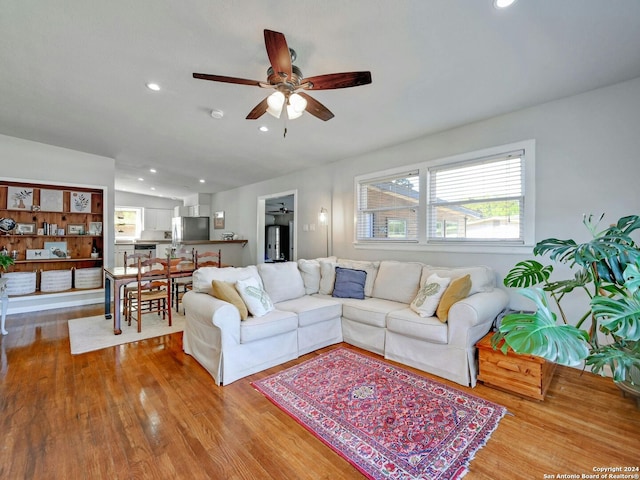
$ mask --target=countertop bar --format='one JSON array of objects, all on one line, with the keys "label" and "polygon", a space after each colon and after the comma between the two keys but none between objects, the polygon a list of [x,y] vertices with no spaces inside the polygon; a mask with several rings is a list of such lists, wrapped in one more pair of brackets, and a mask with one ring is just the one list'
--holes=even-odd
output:
[{"label": "countertop bar", "polygon": [[[243,248],[248,242],[248,240],[199,240],[194,241],[184,241],[179,243],[182,245],[195,245],[218,244],[242,244]],[[137,241],[116,241],[115,244],[120,245],[150,244],[167,245],[171,244],[173,242],[170,240],[139,240]]]}]

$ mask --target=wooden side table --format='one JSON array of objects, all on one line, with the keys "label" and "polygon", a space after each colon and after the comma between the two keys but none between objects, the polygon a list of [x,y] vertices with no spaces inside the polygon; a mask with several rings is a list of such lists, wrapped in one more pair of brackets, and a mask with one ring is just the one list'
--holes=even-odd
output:
[{"label": "wooden side table", "polygon": [[516,354],[510,348],[506,355],[500,350],[494,350],[490,342],[494,332],[490,332],[477,343],[479,362],[479,370],[478,379],[487,385],[537,400],[544,400],[555,371],[556,364],[537,356]]}]

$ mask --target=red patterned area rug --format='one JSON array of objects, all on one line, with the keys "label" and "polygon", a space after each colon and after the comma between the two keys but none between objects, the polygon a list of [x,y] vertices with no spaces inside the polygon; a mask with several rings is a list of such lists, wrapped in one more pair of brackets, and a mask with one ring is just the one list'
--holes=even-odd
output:
[{"label": "red patterned area rug", "polygon": [[368,356],[346,349],[340,348],[264,379],[252,383],[254,387],[352,464],[369,479],[457,479],[464,475],[473,456],[487,441],[506,411],[504,407],[434,381]]}]

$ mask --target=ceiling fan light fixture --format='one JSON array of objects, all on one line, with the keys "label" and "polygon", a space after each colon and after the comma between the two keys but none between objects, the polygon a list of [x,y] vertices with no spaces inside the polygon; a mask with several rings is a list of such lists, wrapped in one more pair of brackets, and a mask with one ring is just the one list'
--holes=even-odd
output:
[{"label": "ceiling fan light fixture", "polygon": [[289,100],[287,106],[287,114],[289,119],[294,119],[298,118],[302,115],[305,110],[307,106],[307,100],[303,97],[296,93],[294,93],[289,96]]},{"label": "ceiling fan light fixture", "polygon": [[268,113],[276,118],[280,118],[280,117],[285,100],[285,97],[283,93],[279,91],[276,91],[269,96],[267,100],[268,107],[266,111]]},{"label": "ceiling fan light fixture", "polygon": [[512,5],[517,0],[494,0],[494,7],[497,9],[501,9],[506,8]]}]

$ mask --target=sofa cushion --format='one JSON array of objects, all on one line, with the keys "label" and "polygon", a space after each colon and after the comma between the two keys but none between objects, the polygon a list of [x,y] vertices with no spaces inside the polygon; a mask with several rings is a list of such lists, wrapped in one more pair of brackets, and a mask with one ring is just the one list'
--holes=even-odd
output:
[{"label": "sofa cushion", "polygon": [[232,304],[239,310],[241,320],[245,320],[248,316],[248,310],[240,295],[235,288],[235,284],[234,283],[217,280],[212,280],[212,293],[214,297]]},{"label": "sofa cushion", "polygon": [[287,300],[300,297],[305,295],[305,289],[303,280],[299,270],[297,262],[281,262],[277,263],[264,263],[258,265],[258,270],[265,290],[273,302],[276,303]]},{"label": "sofa cushion", "polygon": [[451,279],[439,277],[437,274],[431,274],[420,288],[417,295],[410,305],[410,308],[417,313],[421,317],[429,317],[433,316],[437,309],[441,298],[451,281]]},{"label": "sofa cushion", "polygon": [[342,316],[356,322],[383,328],[386,326],[386,317],[389,312],[402,309],[407,308],[406,304],[391,301],[372,297],[363,300],[349,299],[345,299],[341,300],[342,304]]},{"label": "sofa cushion", "polygon": [[276,309],[296,313],[298,317],[298,325],[302,327],[341,317],[342,309],[342,305],[340,302],[327,297],[311,296],[305,296],[299,298],[286,301],[276,304]]},{"label": "sofa cushion", "polygon": [[[246,343],[276,336],[288,332],[297,330],[298,326],[298,320],[295,313],[277,310],[273,310],[262,317],[250,317],[245,321],[241,322],[240,327],[240,343]],[[278,348],[275,343],[273,348]]]},{"label": "sofa cushion", "polygon": [[415,262],[385,261],[381,261],[373,288],[372,296],[378,298],[403,303],[407,306],[413,301],[419,289],[423,264]]},{"label": "sofa cushion", "polygon": [[337,262],[334,261],[321,259],[319,260],[321,276],[319,289],[319,293],[323,295],[330,295],[332,294],[335,282],[335,267],[337,266]]},{"label": "sofa cushion", "polygon": [[427,341],[433,343],[444,344],[448,344],[448,327],[446,323],[442,323],[435,317],[421,317],[409,308],[398,310],[399,311],[389,312],[387,319],[387,330],[393,332],[409,337]]},{"label": "sofa cushion", "polygon": [[425,266],[422,273],[422,279],[423,281],[435,272],[441,277],[447,277],[453,279],[459,278],[469,274],[472,283],[469,295],[481,292],[489,292],[494,289],[496,282],[495,273],[492,268],[485,266],[477,266],[452,268],[429,266]]},{"label": "sofa cushion", "polygon": [[235,284],[239,280],[244,280],[251,277],[256,278],[262,285],[259,273],[255,265],[244,267],[227,267],[223,268],[213,267],[202,267],[193,272],[193,290],[197,292],[212,294],[212,281],[215,280],[227,281]]},{"label": "sofa cushion", "polygon": [[298,259],[298,268],[302,277],[305,289],[305,293],[308,295],[314,294],[319,292],[321,275],[320,272],[320,261],[313,259],[309,260],[305,259]]},{"label": "sofa cushion", "polygon": [[367,276],[364,291],[365,296],[370,297],[372,296],[373,288],[378,271],[380,263],[379,261],[363,261],[359,260],[337,259],[337,266],[351,269],[362,270],[366,272]]},{"label": "sofa cushion", "polygon": [[367,274],[364,270],[357,270],[335,266],[336,271],[334,288],[332,294],[333,297],[346,298],[365,299],[365,293],[364,291]]},{"label": "sofa cushion", "polygon": [[453,304],[467,297],[471,289],[472,284],[469,273],[464,276],[453,280],[447,288],[442,297],[436,311],[437,318],[442,322],[446,322],[448,319],[448,314],[449,310]]},{"label": "sofa cushion", "polygon": [[246,305],[248,310],[253,316],[258,317],[263,316],[273,310],[274,308],[272,301],[267,293],[262,287],[257,279],[253,278],[249,278],[245,280],[238,280],[235,285],[236,289],[242,298]]}]

